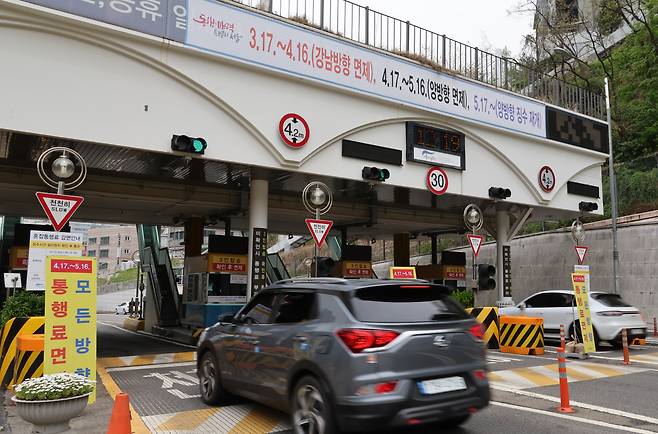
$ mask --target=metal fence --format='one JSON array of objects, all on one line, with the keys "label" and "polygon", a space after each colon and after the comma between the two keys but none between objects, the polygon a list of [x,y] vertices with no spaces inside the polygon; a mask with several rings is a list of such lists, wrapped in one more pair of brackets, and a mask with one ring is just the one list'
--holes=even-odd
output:
[{"label": "metal fence", "polygon": [[549,75],[535,71],[520,64],[514,59],[499,56],[468,45],[410,23],[345,0],[231,0],[244,5],[258,9],[320,29],[354,41],[394,53],[420,62],[439,70],[443,69],[481,82],[601,119],[605,118],[605,104],[603,95],[570,84]]}]

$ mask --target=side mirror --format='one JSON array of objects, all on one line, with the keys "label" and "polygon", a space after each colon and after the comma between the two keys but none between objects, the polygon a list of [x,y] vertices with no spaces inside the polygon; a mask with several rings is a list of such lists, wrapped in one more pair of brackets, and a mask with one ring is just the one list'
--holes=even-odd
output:
[{"label": "side mirror", "polygon": [[218,317],[218,322],[223,323],[233,323],[234,321],[234,314],[223,314]]},{"label": "side mirror", "polygon": [[527,306],[526,305],[524,302],[522,302],[518,305],[519,309],[524,310],[525,310]]}]

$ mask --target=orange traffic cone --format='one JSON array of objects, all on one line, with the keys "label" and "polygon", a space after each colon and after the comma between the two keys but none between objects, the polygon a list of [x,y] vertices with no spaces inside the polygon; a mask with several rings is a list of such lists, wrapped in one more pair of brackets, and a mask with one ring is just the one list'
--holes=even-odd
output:
[{"label": "orange traffic cone", "polygon": [[132,431],[131,426],[131,418],[129,402],[129,398],[127,393],[118,393],[115,398],[115,401],[108,429],[107,434],[131,434]]}]

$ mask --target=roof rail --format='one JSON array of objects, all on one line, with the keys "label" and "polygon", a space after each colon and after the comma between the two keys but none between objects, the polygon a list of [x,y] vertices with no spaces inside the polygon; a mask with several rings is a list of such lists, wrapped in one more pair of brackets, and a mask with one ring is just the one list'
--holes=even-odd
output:
[{"label": "roof rail", "polygon": [[307,277],[300,278],[293,278],[281,280],[273,283],[272,285],[286,284],[307,283],[327,283],[344,284],[349,282],[349,280],[344,278],[324,277],[313,277],[315,278]]}]

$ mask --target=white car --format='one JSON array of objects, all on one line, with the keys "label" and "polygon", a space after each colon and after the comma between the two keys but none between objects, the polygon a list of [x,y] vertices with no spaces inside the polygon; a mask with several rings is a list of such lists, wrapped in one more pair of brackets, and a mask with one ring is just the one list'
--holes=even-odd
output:
[{"label": "white car", "polygon": [[[503,308],[499,309],[499,315],[522,315],[543,318],[545,338],[552,339],[560,339],[560,324],[564,325],[567,336],[574,336],[574,332],[582,342],[579,323],[577,317],[577,310],[573,291],[565,290],[549,290],[537,293],[525,299],[515,307]],[[622,329],[627,328],[629,344],[633,338],[646,338],[646,324],[638,309],[624,302],[618,294],[599,292],[590,292],[589,304],[596,343],[607,341],[614,345],[620,345]]]},{"label": "white car", "polygon": [[126,302],[122,302],[124,303],[121,303],[115,307],[115,314],[117,315],[121,314],[125,315],[128,313],[129,309],[128,303]]}]

